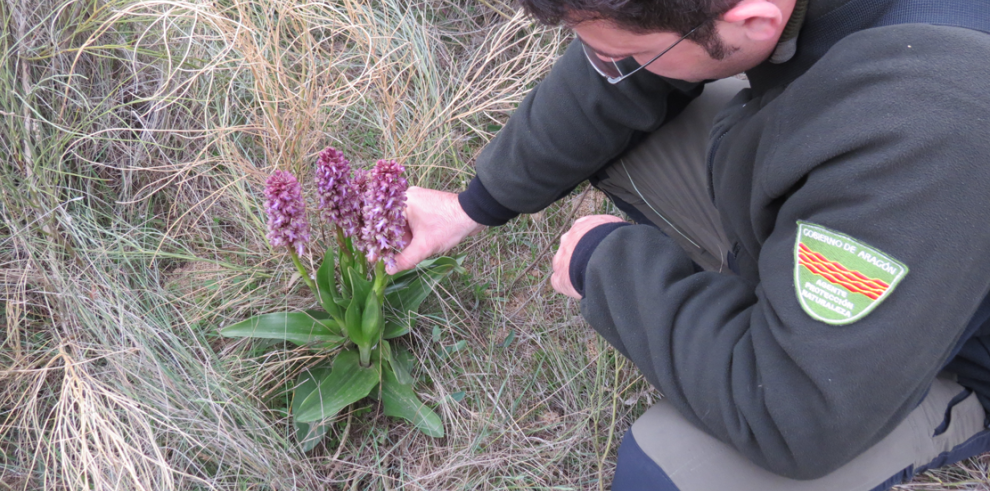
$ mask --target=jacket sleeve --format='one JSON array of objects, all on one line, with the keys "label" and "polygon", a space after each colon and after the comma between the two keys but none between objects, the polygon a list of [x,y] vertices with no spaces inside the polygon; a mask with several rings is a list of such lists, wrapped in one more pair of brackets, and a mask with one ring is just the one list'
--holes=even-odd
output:
[{"label": "jacket sleeve", "polygon": [[[990,202],[985,195],[990,186],[990,131],[984,123],[990,107],[985,88],[990,68],[970,61],[985,56],[987,42],[973,43],[973,31],[941,28],[888,28],[845,40],[867,47],[842,50],[839,45],[773,103],[780,107],[761,138],[749,202],[732,204],[742,210],[769,210],[733,233],[760,245],[756,280],[697,271],[674,242],[652,227],[632,226],[615,229],[598,245],[587,264],[582,312],[592,326],[639,368],[688,419],[772,472],[800,480],[820,477],[841,466],[888,434],[918,404],[959,340],[969,320],[990,290]],[[795,287],[795,250],[798,221],[811,222],[848,235],[905,263],[910,270],[893,292],[868,315],[849,325],[830,325],[813,319],[801,308]],[[951,80],[931,74],[952,73]]]},{"label": "jacket sleeve", "polygon": [[514,214],[535,212],[541,210],[588,178],[625,149],[636,135],[655,130],[666,120],[675,115],[703,89],[702,85],[666,79],[643,70],[619,84],[611,85],[590,66],[579,43],[574,41],[544,80],[528,94],[508,122],[482,151],[477,160],[477,176],[467,191],[460,196],[461,205],[476,221],[490,225],[505,223]]}]

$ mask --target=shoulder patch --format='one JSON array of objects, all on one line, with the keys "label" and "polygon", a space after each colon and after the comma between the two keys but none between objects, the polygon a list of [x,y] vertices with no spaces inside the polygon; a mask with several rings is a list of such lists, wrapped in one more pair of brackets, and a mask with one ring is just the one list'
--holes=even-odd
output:
[{"label": "shoulder patch", "polygon": [[798,228],[794,251],[795,268],[794,279],[797,297],[804,311],[812,318],[831,325],[843,325],[853,323],[866,316],[892,293],[896,286],[908,273],[907,266],[880,251],[846,235],[812,223],[797,221]]}]

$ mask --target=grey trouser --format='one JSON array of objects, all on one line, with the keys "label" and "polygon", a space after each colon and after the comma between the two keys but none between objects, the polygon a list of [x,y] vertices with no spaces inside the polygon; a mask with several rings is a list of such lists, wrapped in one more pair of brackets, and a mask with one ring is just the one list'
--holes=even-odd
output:
[{"label": "grey trouser", "polygon": [[741,90],[748,87],[748,82],[738,79],[730,78],[708,84],[701,96],[690,103],[682,113],[612,163],[606,170],[607,177],[594,184],[613,199],[631,205],[667,235],[672,238],[703,268],[710,271],[727,271],[726,261],[729,245],[708,189],[707,151],[710,131],[716,114]]},{"label": "grey trouser", "polygon": [[[844,466],[821,479],[797,482],[771,473],[751,463],[737,451],[692,425],[664,400],[643,414],[627,433],[620,448],[613,490],[698,491],[726,490],[743,491],[881,491],[906,480],[922,469],[945,465],[990,450],[990,431],[985,431],[985,411],[976,396],[946,376],[935,380],[923,402],[886,438]],[[628,211],[638,221],[649,220],[673,239],[705,270],[726,272],[729,245],[708,189],[707,146],[715,114],[748,83],[735,78],[713,83],[677,117],[614,162],[595,185]]]},{"label": "grey trouser", "polygon": [[755,465],[731,447],[694,426],[665,401],[656,404],[637,420],[624,438],[620,449],[613,491],[711,491],[716,490],[757,491],[881,491],[910,480],[915,473],[957,462],[990,450],[990,431],[985,430],[985,414],[977,396],[950,380],[940,378],[935,381],[923,402],[889,435],[842,467],[819,479],[798,481],[779,476]]}]

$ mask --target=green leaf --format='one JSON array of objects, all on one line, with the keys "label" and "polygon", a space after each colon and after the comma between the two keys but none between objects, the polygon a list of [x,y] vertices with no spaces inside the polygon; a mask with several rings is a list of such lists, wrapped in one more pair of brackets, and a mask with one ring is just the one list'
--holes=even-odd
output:
[{"label": "green leaf", "polygon": [[352,287],[353,299],[357,299],[362,303],[366,301],[366,298],[373,287],[373,283],[365,278],[364,274],[356,268],[348,268],[348,276]]},{"label": "green leaf", "polygon": [[421,262],[414,270],[400,273],[392,278],[391,283],[385,290],[385,303],[391,313],[386,321],[383,335],[384,339],[391,339],[408,333],[414,326],[416,318],[414,314],[432,291],[436,284],[460,266],[462,258],[439,257]]},{"label": "green leaf", "polygon": [[427,274],[434,279],[438,280],[450,273],[459,269],[464,257],[460,256],[454,258],[443,256],[421,261],[415,268],[398,273],[390,277],[388,285],[385,290],[386,294],[399,290],[406,287],[417,278]]},{"label": "green leaf", "polygon": [[324,345],[329,344],[342,344],[345,339],[328,328],[319,320],[307,313],[301,312],[293,313],[275,313],[256,316],[221,329],[220,334],[225,337],[247,337],[284,340],[300,345],[320,343]]},{"label": "green leaf", "polygon": [[[298,377],[292,403],[292,415],[298,414],[303,400],[311,394],[317,387],[319,381],[324,379],[330,372],[330,367],[324,367],[303,371]],[[328,419],[320,422],[308,423],[294,422],[296,433],[296,438],[305,453],[311,450],[323,439],[331,424]]]},{"label": "green leaf", "polygon": [[440,341],[441,335],[441,330],[438,325],[434,325],[432,329],[431,337],[431,341],[432,343],[436,343]]},{"label": "green leaf", "polygon": [[317,367],[319,368],[307,369],[301,372],[297,378],[294,395],[292,403],[292,410],[293,414],[297,414],[301,407],[302,401],[312,393],[318,386],[319,382],[323,380],[331,371],[331,367],[327,366]]},{"label": "green leaf", "polygon": [[449,346],[444,347],[444,352],[448,355],[458,352],[466,347],[466,340],[461,340],[454,344]]},{"label": "green leaf", "polygon": [[383,330],[383,339],[393,339],[406,334],[410,333],[410,322],[405,320],[401,321],[388,316],[385,320]]},{"label": "green leaf", "polygon": [[308,315],[317,320],[321,321],[325,321],[331,317],[327,312],[319,310],[313,309],[308,309],[303,311]]},{"label": "green leaf", "polygon": [[317,272],[316,281],[322,305],[329,315],[338,320],[342,320],[343,314],[335,298],[339,296],[336,288],[335,273],[335,255],[332,247],[326,251],[323,262]]},{"label": "green leaf", "polygon": [[368,295],[365,307],[363,311],[361,327],[364,339],[372,343],[377,340],[382,324],[382,310],[376,294],[372,293]]},{"label": "green leaf", "polygon": [[415,380],[411,374],[411,354],[404,347],[400,346],[392,348],[388,342],[383,340],[382,343],[383,348],[382,351],[393,371],[399,383],[405,385],[412,385]]},{"label": "green leaf", "polygon": [[509,333],[500,345],[503,348],[508,348],[509,345],[514,341],[515,337],[515,333],[514,331],[510,331]]},{"label": "green leaf", "polygon": [[352,297],[350,273],[354,262],[350,255],[342,248],[339,252],[339,262],[342,279],[341,286],[344,297]]},{"label": "green leaf", "polygon": [[450,399],[455,402],[460,402],[464,399],[466,395],[466,391],[461,391],[450,394],[449,397]]},{"label": "green leaf", "polygon": [[338,320],[333,318],[325,311],[312,309],[306,309],[304,312],[320,322],[334,334],[343,337],[345,336],[344,329],[343,319]]},{"label": "green leaf", "polygon": [[334,416],[345,407],[367,396],[379,382],[380,376],[376,364],[366,368],[360,366],[358,352],[354,350],[348,350],[339,353],[333,363],[333,369],[307,397],[303,399],[295,416],[297,422],[307,423],[326,419]]},{"label": "green leaf", "polygon": [[368,340],[366,340],[363,334],[361,323],[362,318],[361,307],[357,298],[352,298],[351,302],[345,313],[345,325],[348,336],[353,343],[360,345],[364,345],[368,344]]},{"label": "green leaf", "polygon": [[310,451],[320,443],[326,435],[332,423],[329,419],[321,422],[307,423],[293,423],[296,430],[296,438],[304,452]]},{"label": "green leaf", "polygon": [[444,437],[443,423],[435,412],[420,401],[409,385],[400,384],[392,370],[384,370],[382,380],[382,391],[381,396],[384,408],[384,413],[389,416],[398,417],[408,420],[418,429],[426,435],[434,437]]},{"label": "green leaf", "polygon": [[[406,333],[413,325],[415,317],[409,313],[415,313],[432,290],[432,285],[427,278],[419,277],[408,284],[405,288],[388,293],[386,292],[385,303],[395,315],[397,324],[406,329]],[[388,335],[385,337],[390,338],[395,336]]]},{"label": "green leaf", "polygon": [[389,286],[385,289],[386,293],[405,287],[409,283],[418,277],[423,271],[431,269],[440,259],[451,259],[447,257],[437,257],[422,261],[414,268],[409,270],[403,271],[391,276],[389,282]]},{"label": "green leaf", "polygon": [[328,318],[319,321],[328,329],[335,334],[345,339],[346,339],[346,334],[344,331],[344,326],[342,321],[338,322],[337,320]]},{"label": "green leaf", "polygon": [[392,349],[390,343],[387,341],[382,341],[380,348],[380,352],[383,359],[387,360],[391,360],[392,354]]}]

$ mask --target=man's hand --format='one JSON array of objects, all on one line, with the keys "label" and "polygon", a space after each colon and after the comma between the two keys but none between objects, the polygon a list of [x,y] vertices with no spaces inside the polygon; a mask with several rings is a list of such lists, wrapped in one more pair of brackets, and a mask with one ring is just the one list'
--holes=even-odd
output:
[{"label": "man's hand", "polygon": [[559,248],[552,261],[553,273],[551,280],[551,284],[556,291],[567,296],[577,299],[581,298],[571,282],[569,271],[571,259],[575,248],[587,232],[602,224],[624,221],[617,217],[609,215],[590,215],[577,220],[567,233],[562,235]]},{"label": "man's hand", "polygon": [[456,245],[466,237],[480,232],[485,226],[473,221],[462,209],[457,198],[457,194],[416,187],[412,187],[407,190],[407,205],[406,209],[407,227],[405,237],[408,245],[395,257],[396,267],[387,269],[389,274],[413,268],[421,261],[433,255],[445,252]]}]

